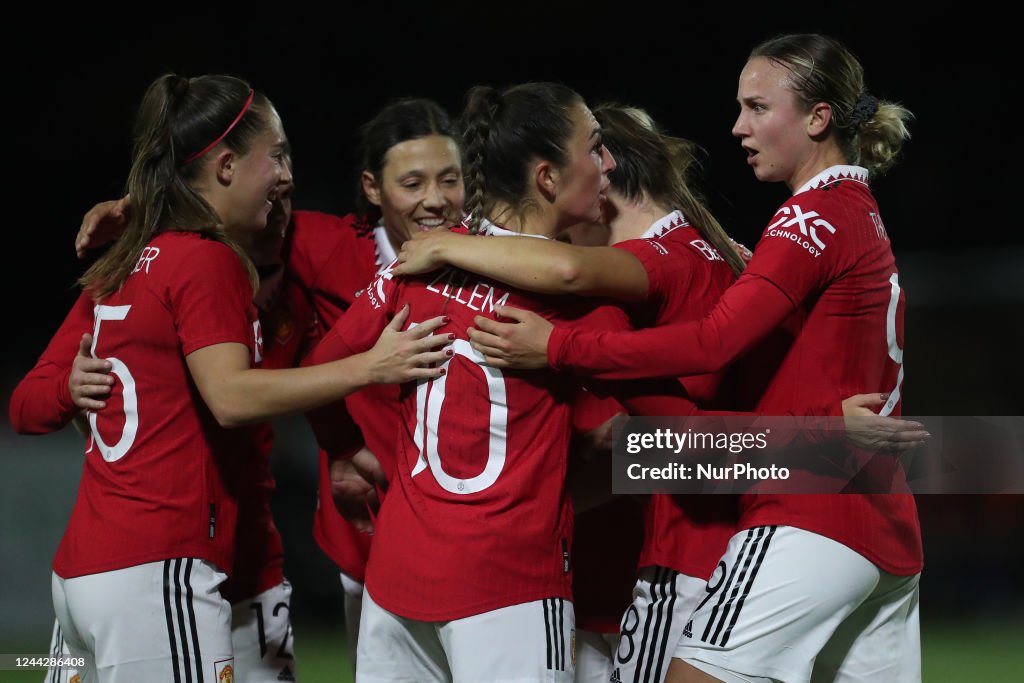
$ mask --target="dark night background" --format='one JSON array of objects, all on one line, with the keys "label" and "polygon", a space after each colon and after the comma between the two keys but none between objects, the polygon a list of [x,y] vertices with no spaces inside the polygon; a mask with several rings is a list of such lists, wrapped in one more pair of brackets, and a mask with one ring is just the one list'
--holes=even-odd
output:
[{"label": "dark night background", "polygon": [[[658,10],[643,3],[520,3],[513,8],[455,1],[428,6],[381,3],[355,10],[345,6],[265,8],[245,4],[190,12],[178,5],[149,5],[145,21],[116,13],[53,16],[8,22],[3,43],[9,216],[5,228],[8,261],[3,276],[9,304],[0,379],[5,417],[0,418],[0,525],[5,566],[0,642],[32,643],[49,635],[49,562],[70,508],[81,464],[72,434],[32,439],[13,435],[6,420],[7,399],[19,378],[28,371],[75,299],[74,280],[84,267],[72,251],[81,216],[97,201],[120,196],[129,161],[129,133],[136,106],[148,82],[168,70],[187,75],[223,71],[245,77],[275,102],[294,148],[298,207],[342,213],[352,209],[355,129],[389,100],[401,96],[431,96],[456,114],[469,85],[503,85],[529,80],[559,80],[577,89],[591,104],[612,100],[644,107],[671,133],[693,139],[706,150],[704,190],[715,213],[734,237],[752,247],[786,190],[756,182],[730,129],[736,115],[736,79],[751,46],[779,32],[820,31],[841,39],[861,58],[872,94],[901,102],[917,115],[901,164],[873,184],[907,292],[905,415],[1020,415],[1024,324],[1024,240],[1019,219],[1010,212],[1021,133],[1019,66],[1008,56],[1015,38],[999,35],[1002,19],[979,5],[947,15],[925,15],[888,4],[801,3],[800,7],[734,4],[696,8],[682,2]],[[919,499],[927,547],[922,599],[924,621],[1023,611],[1018,569],[1023,558],[1020,498],[930,496]],[[279,448],[279,521],[289,554],[287,572],[296,585],[296,617],[335,620],[341,595],[329,562],[313,547],[309,534],[315,471],[301,422],[288,421],[283,431],[296,437]],[[39,463],[44,448],[64,453]]]}]

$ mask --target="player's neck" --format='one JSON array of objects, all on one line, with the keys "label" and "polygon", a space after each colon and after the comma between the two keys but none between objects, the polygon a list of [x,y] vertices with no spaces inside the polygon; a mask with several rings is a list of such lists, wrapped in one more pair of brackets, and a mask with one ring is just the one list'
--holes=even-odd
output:
[{"label": "player's neck", "polygon": [[638,201],[626,200],[616,193],[609,196],[610,211],[611,218],[609,222],[611,243],[616,244],[623,241],[640,238],[652,225],[672,211],[671,207],[666,207],[649,199],[645,195]]},{"label": "player's neck", "polygon": [[830,167],[847,164],[848,162],[837,144],[831,138],[825,142],[815,145],[811,153],[798,167],[796,171],[786,183],[791,193],[795,192],[813,178]]},{"label": "player's neck", "polygon": [[489,220],[495,224],[510,231],[528,235],[537,235],[550,238],[554,237],[558,229],[556,217],[547,207],[531,204],[524,208],[515,207],[503,202],[497,202],[490,213]]}]

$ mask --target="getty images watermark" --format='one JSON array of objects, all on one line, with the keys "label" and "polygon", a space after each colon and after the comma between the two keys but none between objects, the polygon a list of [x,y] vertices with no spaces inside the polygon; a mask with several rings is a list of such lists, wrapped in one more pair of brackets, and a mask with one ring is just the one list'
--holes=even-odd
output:
[{"label": "getty images watermark", "polygon": [[915,417],[911,418],[773,417],[730,417],[689,417],[619,418],[613,426],[613,492],[619,494],[650,493],[737,494],[744,493],[800,494],[869,493],[1024,493],[1024,417]]}]

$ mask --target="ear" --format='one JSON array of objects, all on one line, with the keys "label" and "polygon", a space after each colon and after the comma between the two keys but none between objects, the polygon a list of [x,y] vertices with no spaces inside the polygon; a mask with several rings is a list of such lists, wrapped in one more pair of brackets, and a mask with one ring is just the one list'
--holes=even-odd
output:
[{"label": "ear", "polygon": [[375,206],[381,206],[380,192],[380,188],[375,177],[371,172],[364,170],[361,175],[361,184],[364,194],[369,202]]},{"label": "ear", "polygon": [[832,108],[828,103],[820,102],[813,105],[811,109],[808,121],[807,128],[808,135],[812,137],[816,137],[823,134],[828,130],[832,117]]},{"label": "ear", "polygon": [[550,161],[542,160],[536,163],[533,170],[533,174],[536,186],[541,195],[549,200],[553,200],[558,191],[560,180],[560,174],[558,168],[554,166]]},{"label": "ear", "polygon": [[216,156],[213,161],[213,167],[218,181],[223,185],[230,185],[237,170],[237,158],[233,152],[225,146]]}]

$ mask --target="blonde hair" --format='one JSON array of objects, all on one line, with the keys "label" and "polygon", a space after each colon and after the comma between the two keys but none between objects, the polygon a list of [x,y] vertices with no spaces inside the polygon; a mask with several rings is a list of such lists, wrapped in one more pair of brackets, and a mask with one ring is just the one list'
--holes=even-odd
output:
[{"label": "blonde hair", "polygon": [[791,34],[770,39],[754,48],[749,58],[764,57],[790,71],[790,87],[808,108],[821,101],[829,104],[832,110],[832,126],[841,150],[849,163],[864,166],[874,175],[882,174],[894,165],[903,143],[911,137],[906,124],[914,117],[910,111],[898,103],[876,100],[865,88],[863,67],[854,55],[836,39],[818,34]]}]

